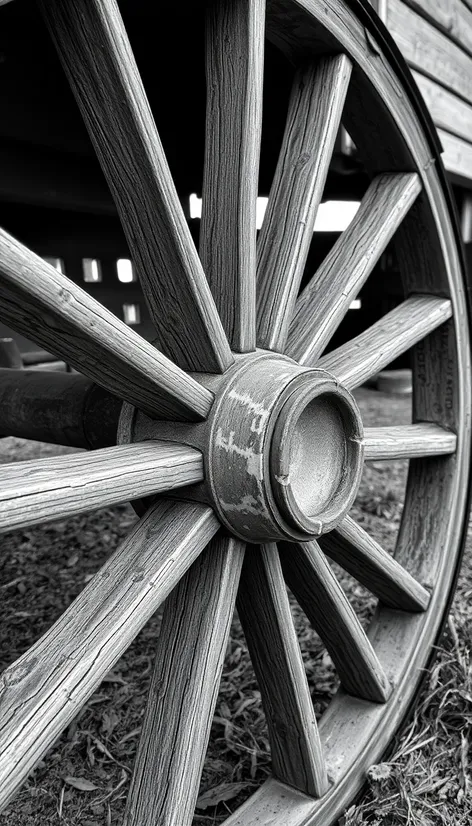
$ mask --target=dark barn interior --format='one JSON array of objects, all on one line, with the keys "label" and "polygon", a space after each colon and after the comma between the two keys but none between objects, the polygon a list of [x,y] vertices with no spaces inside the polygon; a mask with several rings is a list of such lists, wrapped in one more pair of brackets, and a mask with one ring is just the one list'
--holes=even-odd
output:
[{"label": "dark barn interior", "polygon": [[[34,4],[27,1],[21,4],[11,3],[2,10],[2,28],[0,32],[0,90],[3,106],[0,134],[0,225],[40,255],[51,259],[70,277],[122,319],[131,323],[147,340],[156,338],[136,275],[128,283],[118,280],[116,260],[129,258],[129,251],[108,187],[97,162],[91,142],[43,22]],[[190,219],[189,194],[201,194],[203,170],[205,117],[205,81],[203,21],[201,3],[192,3],[183,16],[180,7],[169,4],[157,14],[149,4],[137,4],[128,0],[120,5],[180,200],[184,207],[194,239],[198,245],[199,219]],[[259,195],[268,195],[281,143],[293,73],[288,59],[270,42],[266,43],[264,109]],[[361,331],[400,301],[403,292],[392,254],[386,253],[360,294],[360,308],[348,312],[331,345],[337,346]],[[369,180],[352,146],[346,151],[344,136],[340,132],[322,200],[360,200]],[[312,276],[340,233],[334,232],[315,232],[310,249],[303,284]],[[14,336],[27,362],[46,357],[36,344],[0,324],[1,336]],[[171,63],[167,44],[177,30],[179,35]],[[85,273],[92,260],[97,262],[95,275]]]}]

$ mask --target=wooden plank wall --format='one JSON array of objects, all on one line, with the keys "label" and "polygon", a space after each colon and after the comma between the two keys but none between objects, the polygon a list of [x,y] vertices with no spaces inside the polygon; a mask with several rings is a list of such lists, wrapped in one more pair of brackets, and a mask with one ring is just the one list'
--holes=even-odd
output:
[{"label": "wooden plank wall", "polygon": [[472,0],[372,0],[374,6],[396,42],[410,67],[438,130],[443,145],[445,166],[455,182],[472,189]]}]

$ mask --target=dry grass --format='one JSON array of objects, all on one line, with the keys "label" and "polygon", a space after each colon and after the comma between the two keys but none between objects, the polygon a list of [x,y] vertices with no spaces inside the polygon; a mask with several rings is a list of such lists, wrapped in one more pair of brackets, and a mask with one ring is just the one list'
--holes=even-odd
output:
[{"label": "dry grass", "polygon": [[[472,689],[468,650],[472,620],[472,540],[470,536],[450,626],[423,688],[415,712],[386,761],[370,770],[367,789],[362,799],[341,819],[344,826],[466,824],[472,822],[468,751],[472,713]],[[34,772],[15,802],[0,816],[0,826],[111,826],[120,822],[145,704],[160,617],[157,613]],[[18,657],[59,616],[129,529],[136,516],[128,505],[18,533],[4,537],[0,616],[0,657],[3,667]],[[237,616],[233,625],[194,824],[218,824],[269,775],[270,763],[266,726],[259,693]],[[372,463],[364,475],[355,508],[357,519],[388,548],[392,549],[401,515],[406,463]],[[322,713],[337,685],[336,676],[320,641],[292,599],[296,624],[317,715]],[[386,400],[371,391],[360,391],[360,401],[367,423],[408,420],[409,410],[406,399]],[[341,571],[342,582],[363,622],[368,622],[375,601]],[[3,462],[51,449],[3,440]]]},{"label": "dry grass", "polygon": [[391,753],[385,761],[369,770],[367,790],[356,806],[351,806],[339,826],[465,826],[472,823],[472,750],[469,756],[472,737],[472,672],[470,658],[472,623],[472,535],[470,530],[461,574],[445,634],[437,650],[435,661],[427,674],[411,719],[392,745]]}]

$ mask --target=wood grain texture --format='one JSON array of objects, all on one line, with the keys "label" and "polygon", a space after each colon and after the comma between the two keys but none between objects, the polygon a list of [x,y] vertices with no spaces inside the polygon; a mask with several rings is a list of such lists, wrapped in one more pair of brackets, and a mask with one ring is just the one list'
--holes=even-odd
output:
[{"label": "wood grain texture", "polygon": [[420,423],[401,426],[367,427],[364,432],[364,460],[379,460],[406,459],[450,454],[455,452],[457,443],[457,437],[455,433],[433,423]]},{"label": "wood grain texture", "polygon": [[120,445],[86,453],[48,457],[2,465],[0,469],[0,532],[58,519],[150,495],[164,492],[203,480],[203,458],[197,450],[181,445],[165,442],[151,441],[133,445]]},{"label": "wood grain texture", "polygon": [[339,238],[297,301],[295,313],[291,324],[286,353],[302,364],[313,364],[321,354],[361,288],[373,270],[385,248],[421,190],[421,183],[416,173],[378,175],[371,183],[351,224]]},{"label": "wood grain texture", "polygon": [[0,806],[8,801],[40,758],[80,710],[82,706],[150,617],[168,595],[220,526],[210,508],[190,503],[177,503],[160,500],[137,524],[115,552],[59,619],[34,646],[4,672],[0,680]]},{"label": "wood grain texture", "polygon": [[39,5],[52,36],[114,198],[162,350],[183,368],[197,371],[222,372],[232,361],[231,353],[178,197],[117,4],[114,0],[39,0]]},{"label": "wood grain texture", "polygon": [[72,281],[4,231],[0,229],[0,316],[5,323],[47,349],[60,356],[80,372],[88,376],[110,392],[130,402],[154,418],[200,419],[206,417],[214,396]]},{"label": "wood grain texture", "polygon": [[[465,140],[469,145],[472,141],[472,106],[455,95],[436,82],[414,70],[413,75],[433,120],[437,128],[441,128]],[[447,151],[444,158],[447,162]]]},{"label": "wood grain texture", "polygon": [[301,654],[297,639],[276,544],[266,544],[259,547],[249,546],[246,555],[237,606],[261,694],[269,732],[273,770],[276,777],[307,794],[318,797],[328,788],[323,757],[320,749],[317,725]]},{"label": "wood grain texture", "polygon": [[[440,31],[400,0],[388,0],[386,25],[410,67],[419,71],[435,80],[439,80],[447,88],[468,102],[472,102],[472,57],[452,41],[447,35]],[[440,6],[440,3],[429,4]]]},{"label": "wood grain texture", "polygon": [[[460,455],[459,453],[450,456],[430,457],[411,460],[409,469],[405,500],[407,504],[399,530],[394,554],[396,560],[418,581],[429,589],[438,589],[438,582],[443,566],[450,560],[440,553],[444,546],[444,513],[448,513],[454,507],[455,501],[450,488],[450,481]],[[442,585],[441,597],[445,601],[445,589]],[[432,537],[436,538],[436,545],[432,541]],[[421,505],[425,510],[420,510]]]},{"label": "wood grain texture", "polygon": [[404,0],[405,3],[436,27],[445,33],[447,37],[456,43],[472,56],[472,4],[466,0],[441,0],[434,2],[430,0]]},{"label": "wood grain texture", "polygon": [[[422,552],[441,556],[443,564],[440,570],[441,588],[433,591],[428,614],[416,614],[382,608],[373,622],[376,628],[376,654],[382,648],[382,664],[395,684],[395,693],[387,705],[369,704],[340,692],[321,722],[320,733],[327,753],[328,771],[334,782],[324,798],[314,801],[271,779],[227,821],[228,826],[246,826],[247,822],[265,826],[324,826],[340,818],[365,783],[365,768],[378,762],[410,705],[418,688],[418,681],[436,639],[443,613],[445,589],[450,589],[460,534],[467,516],[466,495],[470,450],[467,432],[470,410],[468,325],[464,315],[463,288],[451,226],[429,147],[398,77],[375,37],[367,36],[365,22],[354,17],[351,6],[343,0],[298,0],[290,12],[286,3],[273,0],[267,23],[269,36],[283,46],[288,43],[294,61],[310,52],[325,32],[333,38],[333,50],[339,41],[361,69],[353,73],[346,109],[352,117],[346,126],[362,153],[367,167],[377,171],[419,168],[426,193],[416,217],[416,225],[412,222],[411,249],[420,244],[425,254],[418,268],[414,256],[408,258],[409,268],[416,282],[415,292],[436,292],[443,296],[450,289],[454,299],[454,321],[443,326],[455,327],[457,348],[454,366],[461,379],[461,404],[455,410],[461,423],[459,439],[466,448],[463,455],[459,446],[458,459],[443,457],[418,461],[455,466],[449,478],[445,472],[438,490],[444,500],[438,504],[436,518],[432,516],[431,500],[420,495],[438,480],[432,470],[412,506],[417,514],[416,525],[407,530],[404,545],[406,557],[414,551],[417,540],[423,540]],[[448,404],[453,386],[442,386],[444,399]],[[383,110],[391,112],[391,122],[382,121]],[[423,278],[430,279],[432,290],[421,285]],[[431,381],[434,365],[426,373],[426,381]],[[443,328],[439,328],[429,339],[440,335]],[[412,154],[405,159],[405,146]],[[430,211],[433,217],[429,224],[426,217]],[[355,115],[357,130],[352,129]],[[430,411],[433,401],[429,395]]]},{"label": "wood grain texture", "polygon": [[456,316],[419,343],[412,350],[412,366],[414,386],[412,413],[413,421],[432,421],[457,434],[457,450],[449,456],[424,457],[410,461],[404,508],[395,550],[395,557],[412,575],[426,586],[438,588],[437,582],[443,568],[451,559],[444,551],[447,541],[444,535],[446,516],[452,512],[462,492],[462,486],[452,487],[451,481],[462,463],[466,464],[471,460],[469,451],[464,455],[461,441],[464,436],[464,429],[471,420],[472,405],[465,402],[457,375],[461,357],[471,358],[457,344],[458,333],[465,328],[465,320],[459,320]]},{"label": "wood grain texture", "polygon": [[256,204],[258,187],[262,110],[265,11],[265,0],[212,0],[207,9],[206,38],[207,98],[205,156],[200,235],[200,255],[221,319],[232,348],[239,353],[255,350],[256,252]]},{"label": "wood grain texture", "polygon": [[327,555],[339,564],[369,590],[378,597],[383,604],[392,608],[415,612],[422,612],[428,607],[429,593],[362,528],[351,517],[346,517],[337,529],[320,538],[320,546]]},{"label": "wood grain texture", "polygon": [[361,334],[320,359],[318,366],[332,373],[350,389],[355,388],[377,373],[396,358],[449,319],[452,314],[451,302],[447,299],[431,296],[414,296],[409,298]]},{"label": "wood grain texture", "polygon": [[[252,795],[253,796],[227,818],[226,822],[227,826],[245,826],[255,824],[259,826],[311,826],[311,817],[318,807],[318,800],[316,802],[297,790],[271,777]],[[318,825],[315,820],[316,826],[325,826],[327,821]]]},{"label": "wood grain texture", "polygon": [[446,170],[453,176],[456,182],[470,189],[472,162],[472,144],[469,142],[451,134],[442,128],[438,128],[438,134],[444,151],[442,156]]},{"label": "wood grain texture", "polygon": [[235,603],[245,545],[220,533],[195,562],[167,600],[158,641],[153,675],[123,826],[191,826],[203,765]]},{"label": "wood grain texture", "polygon": [[374,702],[385,702],[390,694],[390,688],[387,678],[361,625],[342,588],[316,542],[303,543],[280,543],[279,547],[282,566],[286,582],[331,656],[344,689],[355,696]]},{"label": "wood grain texture", "polygon": [[293,84],[282,146],[258,243],[257,294],[257,339],[259,347],[283,352],[290,322],[313,235],[316,213],[321,200],[336,138],[339,128],[351,73],[352,66],[345,54],[332,58],[325,58],[315,65],[311,64],[297,72]]}]

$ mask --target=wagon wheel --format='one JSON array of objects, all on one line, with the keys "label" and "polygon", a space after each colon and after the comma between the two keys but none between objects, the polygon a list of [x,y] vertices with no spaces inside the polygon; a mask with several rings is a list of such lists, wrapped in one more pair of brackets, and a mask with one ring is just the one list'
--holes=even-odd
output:
[{"label": "wagon wheel", "polygon": [[[0,801],[5,804],[164,599],[168,596],[152,684],[125,817],[126,826],[191,823],[236,596],[267,716],[274,776],[227,820],[228,824],[327,824],[340,814],[361,787],[366,767],[378,760],[410,705],[440,629],[453,586],[466,516],[470,445],[470,359],[463,279],[451,218],[424,127],[385,46],[368,31],[361,6],[341,0],[273,0],[265,11],[262,0],[219,0],[207,8],[207,134],[200,258],[192,244],[116,4],[111,0],[44,0],[40,3],[117,204],[162,349],[153,348],[80,289],[8,235],[0,234],[0,285],[3,319],[57,354],[125,402],[119,431],[122,444],[85,454],[4,466],[0,516],[2,529],[24,526],[102,505],[173,491],[170,498],[156,497],[127,538],[51,630],[3,674],[0,731]],[[371,183],[356,217],[298,298],[298,290],[341,116],[370,172]],[[282,149],[257,250],[257,301],[255,207],[260,138],[264,24],[267,35],[297,65]],[[411,458],[406,499],[395,555],[391,557],[349,516],[364,458]],[[336,328],[393,235],[407,299],[348,345],[322,355]],[[365,429],[351,391],[406,350],[413,347],[414,425]],[[331,654],[342,686],[317,726],[285,588],[286,580]],[[323,554],[337,561],[380,600],[366,636]]]}]

